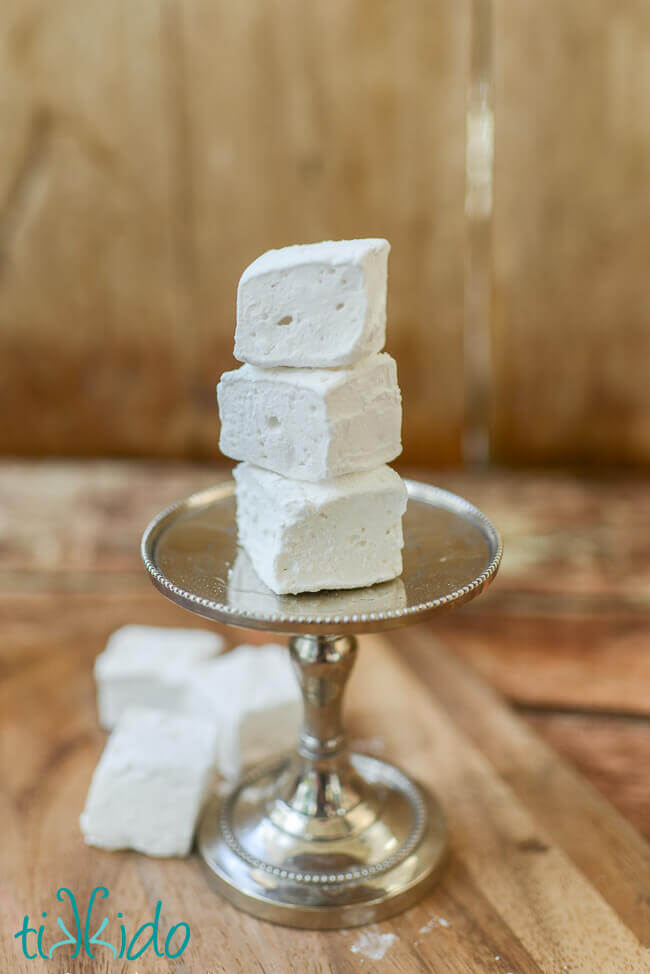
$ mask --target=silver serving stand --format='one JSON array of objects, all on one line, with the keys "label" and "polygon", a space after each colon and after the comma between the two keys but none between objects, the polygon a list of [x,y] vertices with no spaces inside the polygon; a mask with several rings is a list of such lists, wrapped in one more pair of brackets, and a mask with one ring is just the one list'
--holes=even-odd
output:
[{"label": "silver serving stand", "polygon": [[198,849],[216,889],[233,904],[263,919],[291,926],[323,929],[371,923],[401,911],[421,897],[438,875],[447,849],[447,827],[437,799],[395,766],[370,756],[348,752],[341,716],[342,694],[357,653],[356,635],[419,622],[475,597],[495,577],[502,553],[499,535],[488,519],[469,502],[442,489],[407,480],[409,498],[404,523],[404,569],[401,578],[363,589],[277,597],[256,576],[246,555],[237,545],[233,481],[201,491],[165,510],[149,524],[142,539],[142,557],[155,585],[172,601],[203,617],[239,627],[290,634],[289,650],[304,697],[304,720],[296,751],[252,769],[227,795],[216,795],[207,804],[198,832]]}]

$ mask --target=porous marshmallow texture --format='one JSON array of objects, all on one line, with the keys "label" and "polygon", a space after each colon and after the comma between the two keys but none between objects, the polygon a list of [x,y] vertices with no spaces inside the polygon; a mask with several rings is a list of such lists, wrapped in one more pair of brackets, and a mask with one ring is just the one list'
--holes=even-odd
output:
[{"label": "porous marshmallow texture", "polygon": [[377,467],[394,459],[401,451],[401,399],[395,362],[388,354],[372,355],[353,366],[336,369],[279,368],[263,369],[248,364],[222,375],[217,391],[221,423],[220,450],[235,460],[247,461],[297,480],[317,481]]},{"label": "porous marshmallow texture", "polygon": [[243,462],[235,468],[239,541],[247,552],[260,579],[276,594],[283,594],[367,586],[397,577],[401,572],[403,539],[401,519],[406,507],[407,496],[405,485],[397,473],[387,466],[316,483],[294,481]]},{"label": "porous marshmallow texture", "polygon": [[131,707],[146,707],[154,709],[176,711],[183,709],[184,678],[188,669],[199,662],[213,657],[220,653],[225,643],[219,635],[205,630],[127,625],[117,630],[110,636],[105,649],[96,659],[94,669],[96,682],[99,719],[104,728],[111,729],[122,715]]},{"label": "porous marshmallow texture", "polygon": [[359,239],[292,246],[267,252],[254,261],[244,272],[239,283],[237,299],[237,320],[234,355],[240,361],[260,366],[331,367],[351,364],[384,348],[386,325],[387,262],[390,246],[385,239]]},{"label": "porous marshmallow texture", "polygon": [[188,715],[184,716],[144,709],[132,709],[121,718],[109,739],[94,773],[80,822],[83,835],[88,844],[111,850],[129,848],[154,856],[183,856],[189,853],[198,815],[214,777],[217,732],[214,722]]},{"label": "porous marshmallow texture", "polygon": [[302,717],[302,700],[286,647],[275,644],[260,646],[243,645],[219,658],[194,668],[190,678],[190,697],[192,712],[196,714],[214,715],[218,723],[218,769],[225,778],[234,779],[248,765],[294,747]]}]

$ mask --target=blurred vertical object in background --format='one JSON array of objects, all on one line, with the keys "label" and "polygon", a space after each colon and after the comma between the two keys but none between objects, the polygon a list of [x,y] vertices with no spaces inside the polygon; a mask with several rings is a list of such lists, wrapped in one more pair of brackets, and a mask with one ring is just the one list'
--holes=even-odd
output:
[{"label": "blurred vertical object in background", "polygon": [[465,270],[464,337],[464,373],[465,407],[463,438],[463,459],[470,464],[484,464],[489,460],[493,393],[491,363],[492,290],[493,286],[492,248],[493,176],[494,149],[492,0],[472,0],[470,72],[467,96],[465,164],[465,212],[467,223]]},{"label": "blurred vertical object in background", "polygon": [[[437,465],[486,457],[489,420],[492,458],[520,463],[609,462],[650,463],[650,274],[650,158],[649,5],[641,0],[549,0],[493,1],[493,24],[489,29],[490,0],[332,0],[327,5],[291,0],[107,0],[97,5],[78,0],[5,0],[0,13],[0,410],[0,453],[216,457],[214,381],[230,365],[236,283],[243,267],[267,248],[328,238],[386,236],[392,243],[389,350],[399,362],[405,409],[404,462]],[[497,118],[492,226],[492,284],[488,275],[492,113]],[[489,87],[489,37],[494,36],[493,99]]]}]

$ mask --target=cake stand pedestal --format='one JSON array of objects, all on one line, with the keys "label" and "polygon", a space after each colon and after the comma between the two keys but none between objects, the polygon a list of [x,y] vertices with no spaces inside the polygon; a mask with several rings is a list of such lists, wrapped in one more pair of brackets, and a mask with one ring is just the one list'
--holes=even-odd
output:
[{"label": "cake stand pedestal", "polygon": [[324,929],[372,923],[401,911],[420,898],[433,883],[444,861],[448,835],[444,815],[434,796],[393,765],[363,754],[349,753],[341,718],[342,695],[357,653],[356,633],[377,631],[421,621],[477,596],[496,574],[502,553],[498,533],[484,515],[462,498],[426,484],[407,480],[409,498],[404,523],[404,570],[401,578],[364,589],[276,597],[256,576],[245,553],[237,546],[233,481],[199,492],[162,512],[144,531],[141,555],[155,585],[173,601],[199,615],[234,626],[290,634],[289,650],[304,698],[304,720],[296,751],[254,768],[227,794],[212,797],[205,808],[198,833],[198,851],[218,892],[240,908],[263,919],[291,926]]}]

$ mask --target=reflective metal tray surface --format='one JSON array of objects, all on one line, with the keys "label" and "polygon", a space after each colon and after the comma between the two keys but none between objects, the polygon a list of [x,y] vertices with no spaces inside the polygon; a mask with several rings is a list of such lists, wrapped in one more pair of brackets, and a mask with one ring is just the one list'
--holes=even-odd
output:
[{"label": "reflective metal tray surface", "polygon": [[237,544],[234,483],[231,479],[188,497],[165,510],[150,523],[142,540],[142,557],[155,585],[176,603],[202,616],[235,626],[287,633],[338,634],[369,632],[414,623],[474,597],[495,577],[502,555],[500,536],[489,520],[467,500],[434,486],[407,479],[408,505],[404,520],[404,570],[398,579],[365,588],[283,596],[274,595],[257,577],[245,552]]}]

